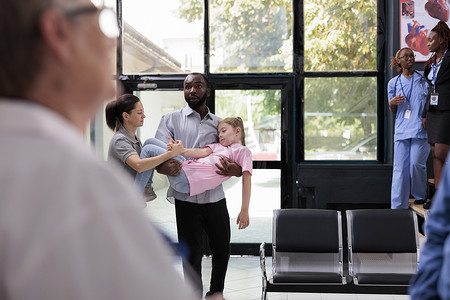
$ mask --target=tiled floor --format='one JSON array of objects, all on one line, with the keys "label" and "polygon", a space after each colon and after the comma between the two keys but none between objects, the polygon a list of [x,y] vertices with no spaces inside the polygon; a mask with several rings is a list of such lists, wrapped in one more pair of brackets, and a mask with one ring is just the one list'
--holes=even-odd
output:
[{"label": "tiled floor", "polygon": [[[252,256],[244,257],[241,256],[237,257],[231,257],[227,273],[224,294],[225,300],[257,300],[261,299],[261,273],[259,265],[259,257]],[[304,293],[268,293],[267,300],[408,300],[411,298],[407,295],[372,295],[350,294],[318,294]],[[211,269],[211,257],[204,257],[203,262],[203,283],[205,293],[208,289]],[[181,272],[181,261],[177,259],[174,263],[176,268]],[[271,262],[267,260],[266,265],[270,266]],[[266,270],[270,275],[270,269]]]}]

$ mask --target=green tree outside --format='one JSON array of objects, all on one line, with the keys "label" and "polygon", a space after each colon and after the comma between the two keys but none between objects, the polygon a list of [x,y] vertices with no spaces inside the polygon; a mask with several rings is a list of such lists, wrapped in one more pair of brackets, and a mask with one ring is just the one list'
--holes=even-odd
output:
[{"label": "green tree outside", "polygon": [[[209,4],[210,24],[211,72],[225,73],[293,72],[293,0],[211,0]],[[377,0],[304,0],[304,71],[349,71],[376,70],[377,20]],[[347,78],[337,77],[335,78],[305,78],[305,139],[306,151],[320,150],[329,151],[341,147],[341,143],[331,142],[330,137],[342,138],[344,132],[350,132],[349,142],[376,132],[377,78]],[[268,116],[281,118],[280,103],[280,96],[275,93],[280,91],[249,91],[248,93],[258,99],[253,106],[252,120],[255,124]],[[203,13],[203,1],[180,0],[179,16],[189,21],[197,20]],[[237,99],[227,99],[222,103],[215,106],[223,107],[228,113],[227,104],[232,103],[239,105]],[[326,137],[320,137],[324,130],[328,131]],[[330,113],[327,115],[317,115],[321,113]]]}]

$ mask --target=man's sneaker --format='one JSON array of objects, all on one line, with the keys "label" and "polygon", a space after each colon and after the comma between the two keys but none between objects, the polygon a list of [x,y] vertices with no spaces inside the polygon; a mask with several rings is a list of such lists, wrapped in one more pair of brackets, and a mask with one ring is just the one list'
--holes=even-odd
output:
[{"label": "man's sneaker", "polygon": [[148,187],[146,186],[145,188],[144,195],[146,202],[149,202],[156,199],[157,197],[153,189],[153,187]]},{"label": "man's sneaker", "polygon": [[430,209],[431,207],[432,202],[430,201],[429,201],[425,203],[424,202],[423,207],[425,209]]},{"label": "man's sneaker", "polygon": [[428,200],[424,199],[416,199],[414,202],[414,204],[423,204]]}]

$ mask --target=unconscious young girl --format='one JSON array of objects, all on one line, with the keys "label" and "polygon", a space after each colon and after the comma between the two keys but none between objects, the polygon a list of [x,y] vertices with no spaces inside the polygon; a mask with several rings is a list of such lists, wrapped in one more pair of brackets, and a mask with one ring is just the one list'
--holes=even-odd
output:
[{"label": "unconscious young girl", "polygon": [[[172,188],[181,193],[186,193],[193,196],[214,188],[231,177],[217,174],[217,170],[216,164],[220,164],[220,157],[228,157],[242,167],[242,203],[241,210],[237,219],[237,224],[239,224],[239,229],[247,227],[249,223],[249,217],[248,212],[251,190],[252,160],[252,153],[245,145],[245,133],[242,119],[239,117],[234,118],[225,118],[219,123],[218,128],[219,143],[210,144],[205,146],[205,148],[189,149],[182,148],[181,152],[182,156],[173,157],[182,163],[182,168],[179,176],[167,176]],[[179,147],[180,141],[175,141],[169,137],[169,144],[153,138],[147,140],[144,144],[141,154],[141,158],[150,157],[160,155],[175,146]],[[135,182],[139,189],[143,192],[147,189],[151,188],[154,169],[137,174]],[[184,157],[192,158],[190,160]]]}]

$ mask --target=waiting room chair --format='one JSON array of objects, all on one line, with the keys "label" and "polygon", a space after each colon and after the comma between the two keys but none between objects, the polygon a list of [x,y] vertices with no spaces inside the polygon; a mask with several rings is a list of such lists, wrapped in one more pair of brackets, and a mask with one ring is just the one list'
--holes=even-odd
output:
[{"label": "waiting room chair", "polygon": [[[306,209],[278,209],[273,211],[272,259],[272,277],[268,280],[265,264],[265,243],[260,244],[260,262],[262,274],[262,295],[261,299],[266,300],[267,292],[284,291],[291,291],[288,287],[319,285],[346,285],[346,279],[343,275],[342,225],[340,212],[332,210]],[[298,291],[293,288],[291,292]]]},{"label": "waiting room chair", "polygon": [[419,257],[419,243],[417,217],[413,211],[408,209],[401,210],[383,209],[368,209],[366,210],[352,210],[346,211],[348,232],[349,262],[349,274],[353,279],[354,285],[367,286],[408,286],[410,281],[416,270]]}]

